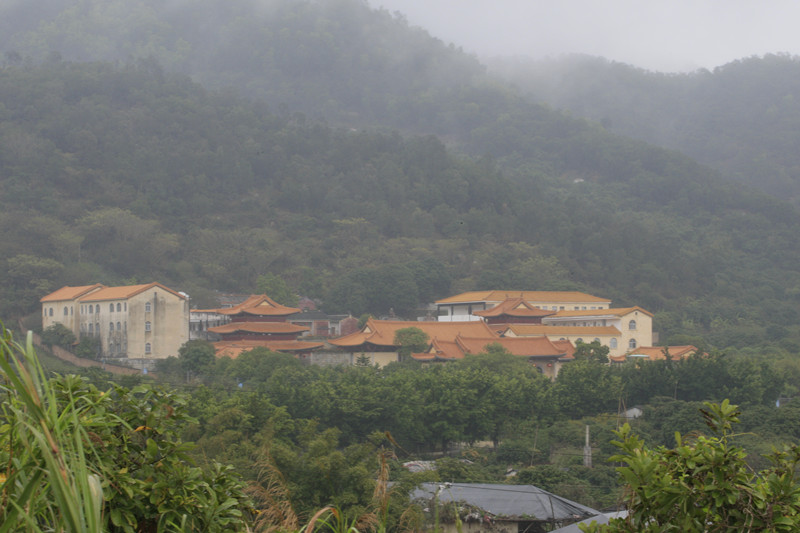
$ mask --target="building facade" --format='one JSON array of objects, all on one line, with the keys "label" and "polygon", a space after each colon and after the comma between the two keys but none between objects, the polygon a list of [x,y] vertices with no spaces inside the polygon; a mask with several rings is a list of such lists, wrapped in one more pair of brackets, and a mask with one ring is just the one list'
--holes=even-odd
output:
[{"label": "building facade", "polygon": [[459,321],[474,321],[481,320],[480,316],[474,313],[489,310],[508,300],[520,299],[530,306],[549,311],[588,310],[606,309],[610,307],[611,301],[607,299],[575,291],[525,291],[492,290],[467,292],[440,300],[434,303],[437,307],[438,321],[444,322]]},{"label": "building facade", "polygon": [[179,348],[188,340],[189,324],[189,307],[188,296],[154,282],[149,284],[111,287],[96,285],[77,287],[64,287],[42,298],[43,328],[59,323],[71,330],[78,338],[91,337],[98,340],[98,357],[115,360],[125,360],[134,366],[151,367],[154,360],[178,355]]}]

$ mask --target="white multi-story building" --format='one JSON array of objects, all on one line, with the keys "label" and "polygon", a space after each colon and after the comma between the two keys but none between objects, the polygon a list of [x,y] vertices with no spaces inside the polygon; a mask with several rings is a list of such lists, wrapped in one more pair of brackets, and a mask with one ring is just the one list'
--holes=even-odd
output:
[{"label": "white multi-story building", "polygon": [[62,324],[79,337],[91,336],[99,339],[100,357],[144,362],[178,355],[179,348],[188,340],[189,328],[189,303],[186,295],[154,282],[142,285],[107,287],[99,284],[76,287],[64,287],[42,298],[42,324],[44,329],[56,323]]}]

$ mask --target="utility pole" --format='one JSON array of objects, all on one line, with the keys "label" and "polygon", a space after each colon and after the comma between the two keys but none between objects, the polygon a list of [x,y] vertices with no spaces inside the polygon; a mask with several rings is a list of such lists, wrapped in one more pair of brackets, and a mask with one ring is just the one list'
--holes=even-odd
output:
[{"label": "utility pole", "polygon": [[588,423],[585,427],[585,439],[584,454],[584,458],[583,462],[584,466],[591,468],[592,466],[592,453],[590,443],[590,431]]}]

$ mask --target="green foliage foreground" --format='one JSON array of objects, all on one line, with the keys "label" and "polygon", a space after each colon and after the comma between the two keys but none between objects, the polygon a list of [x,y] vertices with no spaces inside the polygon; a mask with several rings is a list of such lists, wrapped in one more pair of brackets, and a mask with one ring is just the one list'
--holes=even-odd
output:
[{"label": "green foliage foreground", "polygon": [[622,451],[611,459],[625,464],[618,469],[628,487],[628,518],[612,520],[608,526],[592,526],[583,530],[594,532],[624,531],[628,532],[645,531],[650,532],[679,531],[683,532],[726,531],[797,531],[800,526],[800,481],[797,470],[800,459],[800,447],[794,445],[768,455],[772,467],[756,472],[745,463],[746,451],[732,444],[732,427],[741,412],[726,400],[719,404],[705,403],[706,409],[701,411],[714,436],[683,437],[676,432],[676,447],[672,449],[661,447],[649,450],[643,441],[632,434],[627,424],[617,434],[620,440],[613,443]]},{"label": "green foliage foreground", "polygon": [[125,531],[245,531],[245,513],[250,506],[242,483],[229,468],[214,464],[208,471],[192,466],[187,453],[191,446],[177,438],[179,429],[189,420],[180,397],[145,386],[128,389],[118,386],[102,392],[76,375],[46,378],[33,350],[30,335],[25,347],[15,342],[4,328],[0,337],[0,389],[4,395],[0,420],[0,531],[67,531],[74,532]]}]

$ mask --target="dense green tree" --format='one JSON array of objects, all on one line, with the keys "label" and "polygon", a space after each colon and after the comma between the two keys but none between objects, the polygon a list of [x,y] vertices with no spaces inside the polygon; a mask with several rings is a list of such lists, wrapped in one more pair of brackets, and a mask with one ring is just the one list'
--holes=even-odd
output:
[{"label": "dense green tree", "polygon": [[1,413],[8,424],[0,433],[0,455],[7,466],[3,474],[4,489],[11,504],[0,509],[0,517],[6,528],[48,532],[54,528],[72,531],[134,531],[176,527],[212,531],[246,531],[246,516],[251,508],[242,483],[229,467],[214,463],[206,470],[193,465],[187,452],[192,446],[179,438],[181,427],[188,423],[183,396],[140,385],[132,390],[117,385],[102,391],[75,375],[46,378],[34,353],[14,343],[4,330],[0,339],[0,369],[7,393]]},{"label": "dense green tree", "polygon": [[412,327],[398,329],[395,333],[393,343],[399,347],[398,354],[401,360],[408,358],[410,354],[424,351],[428,348],[430,339],[428,335],[419,328]]},{"label": "dense green tree", "polygon": [[800,449],[794,446],[774,451],[770,457],[772,465],[763,471],[753,472],[745,461],[746,452],[733,442],[733,424],[738,422],[739,410],[725,400],[720,404],[707,403],[702,413],[713,436],[682,437],[680,433],[675,434],[676,443],[673,449],[663,447],[651,448],[633,434],[627,424],[618,434],[620,452],[611,459],[625,464],[618,469],[626,485],[628,500],[628,516],[624,519],[614,519],[606,526],[591,525],[587,531],[662,531],[669,529],[692,532],[745,530],[750,531],[795,531],[800,523],[800,481],[797,477],[797,466],[800,461]]},{"label": "dense green tree", "polygon": [[580,342],[580,341],[576,343],[575,350],[573,354],[576,360],[589,360],[601,363],[608,363],[609,361],[608,356],[609,350],[608,346],[604,346],[598,341],[594,341],[590,343]]},{"label": "dense green tree", "polygon": [[68,349],[72,349],[77,339],[72,331],[62,324],[57,323],[48,327],[42,332],[41,339],[44,344],[51,346],[57,346]]},{"label": "dense green tree", "polygon": [[214,345],[207,341],[199,340],[190,340],[183,344],[179,349],[179,361],[181,369],[185,372],[198,373],[203,373],[209,370],[209,368],[216,360]]},{"label": "dense green tree", "polygon": [[97,337],[85,335],[80,340],[74,348],[74,352],[76,356],[85,358],[96,359],[101,352],[100,347],[100,341]]},{"label": "dense green tree", "polygon": [[298,300],[296,293],[291,289],[284,279],[270,272],[258,276],[256,283],[256,289],[259,294],[265,294],[277,303],[290,307],[296,307]]}]

